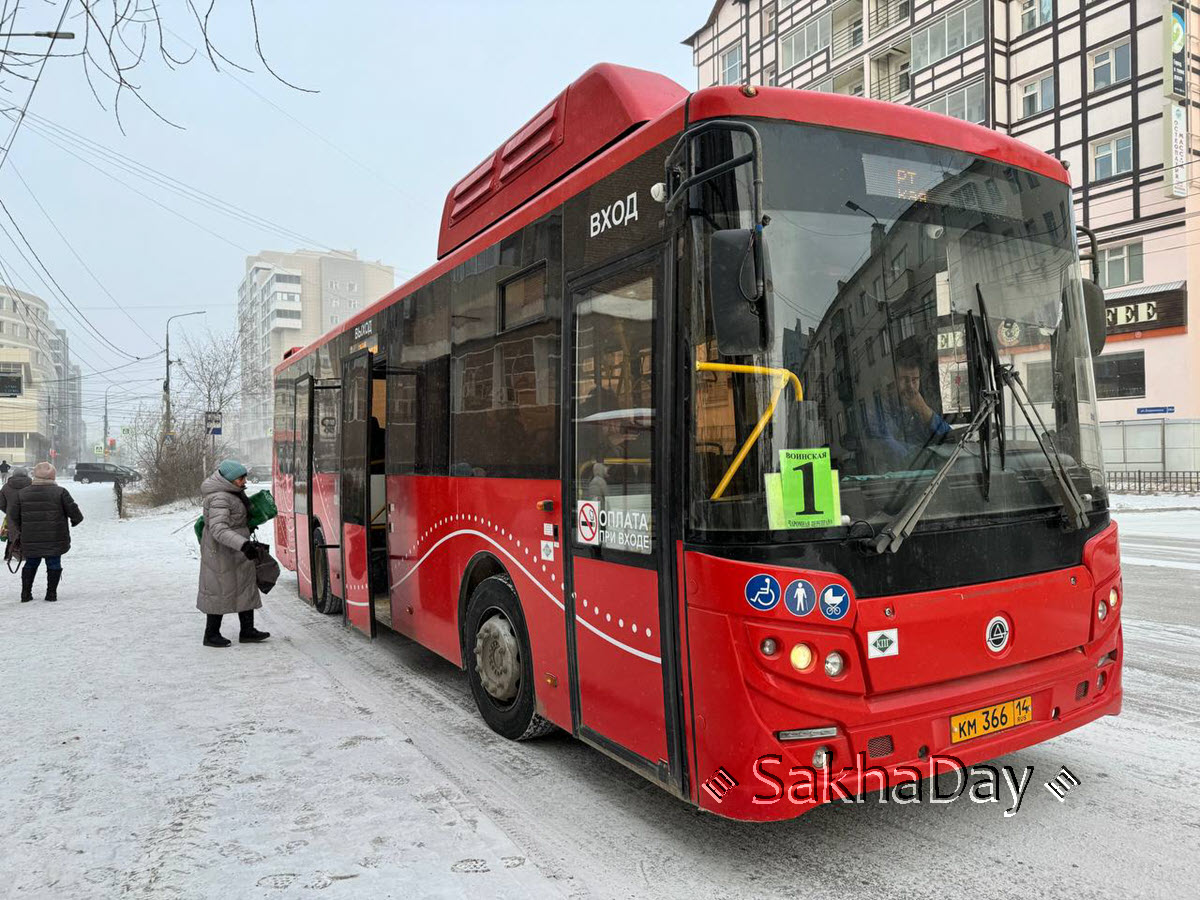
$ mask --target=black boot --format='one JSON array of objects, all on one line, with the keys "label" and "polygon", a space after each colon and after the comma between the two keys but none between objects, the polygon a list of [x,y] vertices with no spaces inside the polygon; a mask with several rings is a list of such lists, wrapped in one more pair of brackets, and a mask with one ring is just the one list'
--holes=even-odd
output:
[{"label": "black boot", "polygon": [[55,602],[57,599],[57,588],[62,576],[62,569],[47,569],[47,588],[44,600],[50,602]]},{"label": "black boot", "polygon": [[261,642],[269,637],[269,633],[255,629],[254,624],[254,610],[239,612],[240,628],[239,642],[244,643]]},{"label": "black boot", "polygon": [[220,634],[220,627],[223,616],[218,614],[208,614],[206,620],[206,628],[203,643],[206,646],[217,647],[229,647],[232,642]]},{"label": "black boot", "polygon": [[36,570],[27,567],[22,569],[22,590],[20,598],[21,602],[29,602],[33,599],[32,594],[32,588],[36,574]]}]

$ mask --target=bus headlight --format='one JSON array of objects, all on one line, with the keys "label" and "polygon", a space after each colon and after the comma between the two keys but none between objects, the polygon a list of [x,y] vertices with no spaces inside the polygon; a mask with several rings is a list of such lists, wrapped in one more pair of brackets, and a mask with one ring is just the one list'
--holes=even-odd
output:
[{"label": "bus headlight", "polygon": [[827,676],[831,678],[835,678],[842,674],[844,670],[844,660],[843,655],[836,651],[831,651],[825,659],[824,669]]},{"label": "bus headlight", "polygon": [[814,769],[825,769],[831,765],[833,753],[832,748],[822,745],[814,751],[812,759],[812,765]]},{"label": "bus headlight", "polygon": [[1118,589],[1115,585],[1110,589],[1108,600],[1108,604],[1111,609],[1115,610],[1119,602],[1120,597]]},{"label": "bus headlight", "polygon": [[790,662],[793,668],[801,672],[806,672],[813,666],[814,656],[812,649],[806,643],[799,643],[794,645],[790,653]]},{"label": "bus headlight", "polygon": [[1108,604],[1102,599],[1098,602],[1097,609],[1097,616],[1100,621],[1104,621],[1106,619],[1108,612]]},{"label": "bus headlight", "polygon": [[774,657],[778,651],[778,643],[775,638],[768,637],[763,639],[760,644],[760,651],[765,657]]}]

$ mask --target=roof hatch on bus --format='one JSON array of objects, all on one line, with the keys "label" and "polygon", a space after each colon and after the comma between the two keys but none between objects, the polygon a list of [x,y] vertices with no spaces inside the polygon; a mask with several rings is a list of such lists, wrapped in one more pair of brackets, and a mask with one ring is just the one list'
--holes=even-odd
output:
[{"label": "roof hatch on bus", "polygon": [[671,108],[689,94],[686,89],[663,75],[602,62],[586,71],[450,190],[444,206],[437,255],[442,258],[621,137]]}]

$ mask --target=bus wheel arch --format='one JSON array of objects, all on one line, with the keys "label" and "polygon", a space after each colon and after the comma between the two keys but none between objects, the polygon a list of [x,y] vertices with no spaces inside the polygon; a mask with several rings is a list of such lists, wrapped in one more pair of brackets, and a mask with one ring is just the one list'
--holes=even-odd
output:
[{"label": "bus wheel arch", "polygon": [[460,594],[458,599],[457,618],[460,642],[460,667],[465,670],[470,663],[468,656],[468,635],[466,627],[466,618],[469,603],[474,592],[485,579],[492,577],[501,576],[511,581],[511,577],[505,567],[495,555],[486,551],[479,551],[471,558],[466,567],[460,586]]},{"label": "bus wheel arch", "polygon": [[492,730],[511,740],[523,740],[539,737],[553,730],[555,726],[537,712],[536,684],[528,631],[518,595],[508,574],[503,571],[477,581],[468,600],[460,631],[464,647],[464,662],[471,691],[481,716]]},{"label": "bus wheel arch", "polygon": [[329,559],[329,550],[321,549],[320,545],[326,543],[323,526],[319,519],[314,518],[314,523],[312,531],[310,576],[312,587],[314,609],[324,614],[341,613],[341,600],[334,593],[332,587],[331,569]]}]

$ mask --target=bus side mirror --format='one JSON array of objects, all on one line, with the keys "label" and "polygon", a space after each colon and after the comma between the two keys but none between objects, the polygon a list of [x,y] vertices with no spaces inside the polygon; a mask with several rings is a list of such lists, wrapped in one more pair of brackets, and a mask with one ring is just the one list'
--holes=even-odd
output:
[{"label": "bus side mirror", "polygon": [[761,235],[750,229],[726,229],[712,232],[709,250],[709,285],[714,328],[718,352],[723,356],[740,356],[758,354],[770,345],[769,301],[768,292],[769,278],[766,249]]},{"label": "bus side mirror", "polygon": [[1105,345],[1107,324],[1103,289],[1094,281],[1087,279],[1082,279],[1084,309],[1089,338],[1090,352],[1093,357],[1099,356]]}]

